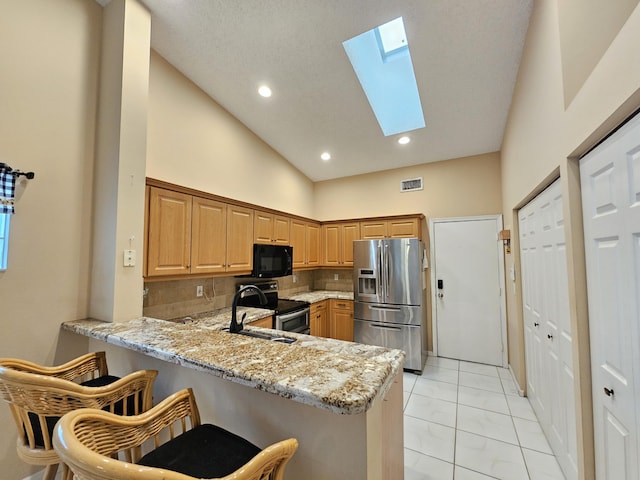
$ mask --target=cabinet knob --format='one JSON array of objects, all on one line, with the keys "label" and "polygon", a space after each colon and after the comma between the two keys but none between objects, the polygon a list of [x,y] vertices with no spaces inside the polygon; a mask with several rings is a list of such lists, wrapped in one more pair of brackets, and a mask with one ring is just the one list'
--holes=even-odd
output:
[{"label": "cabinet knob", "polygon": [[539,323],[538,322],[534,322],[534,327],[538,327],[539,325]]},{"label": "cabinet knob", "polygon": [[553,339],[553,335],[548,334],[547,337],[549,339]]},{"label": "cabinet knob", "polygon": [[605,396],[606,395],[610,397],[614,396],[614,390],[606,387],[604,389]]}]

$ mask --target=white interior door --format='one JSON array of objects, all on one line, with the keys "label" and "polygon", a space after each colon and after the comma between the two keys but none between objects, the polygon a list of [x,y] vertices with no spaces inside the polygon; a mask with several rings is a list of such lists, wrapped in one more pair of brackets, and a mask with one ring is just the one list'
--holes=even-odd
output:
[{"label": "white interior door", "polygon": [[520,249],[527,380],[527,394],[553,450],[566,476],[570,479],[577,478],[577,457],[572,350],[572,333],[570,324],[566,250],[561,185],[559,179],[519,211]]},{"label": "white interior door", "polygon": [[506,357],[504,337],[503,292],[503,271],[502,244],[497,238],[502,226],[500,217],[480,217],[475,219],[432,220],[433,263],[434,281],[432,290],[435,294],[434,307],[436,328],[434,337],[438,356],[506,367]]},{"label": "white interior door", "polygon": [[582,159],[580,164],[587,271],[596,461],[597,478],[605,480],[628,480],[640,478],[638,436],[640,412],[640,338],[639,334],[640,262],[640,116],[636,116],[593,151]]}]

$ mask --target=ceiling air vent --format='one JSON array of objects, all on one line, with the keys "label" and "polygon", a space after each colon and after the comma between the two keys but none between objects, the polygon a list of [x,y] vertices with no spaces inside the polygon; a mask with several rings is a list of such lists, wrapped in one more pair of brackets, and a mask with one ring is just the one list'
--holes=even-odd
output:
[{"label": "ceiling air vent", "polygon": [[423,177],[408,179],[401,181],[401,185],[400,192],[406,192],[419,190],[423,190]]}]

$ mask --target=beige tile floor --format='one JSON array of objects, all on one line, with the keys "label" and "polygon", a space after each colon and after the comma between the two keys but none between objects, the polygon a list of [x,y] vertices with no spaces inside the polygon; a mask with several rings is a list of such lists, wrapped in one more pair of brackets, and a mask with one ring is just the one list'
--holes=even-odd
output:
[{"label": "beige tile floor", "polygon": [[421,375],[404,372],[404,412],[405,480],[565,480],[527,398],[520,397],[508,369],[430,356]]}]

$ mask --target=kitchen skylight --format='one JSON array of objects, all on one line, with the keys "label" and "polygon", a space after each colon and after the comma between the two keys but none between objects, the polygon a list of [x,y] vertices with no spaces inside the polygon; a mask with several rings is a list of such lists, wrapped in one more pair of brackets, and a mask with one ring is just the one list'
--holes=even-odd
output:
[{"label": "kitchen skylight", "polygon": [[384,135],[388,136],[425,127],[425,123],[402,16],[344,42],[343,46],[365,93]]}]

